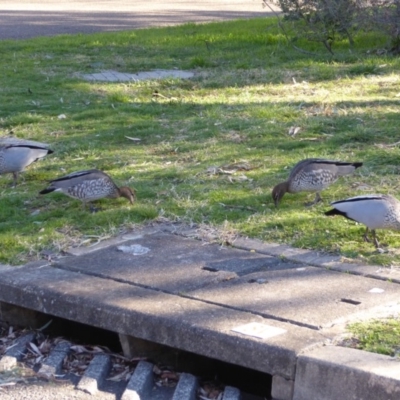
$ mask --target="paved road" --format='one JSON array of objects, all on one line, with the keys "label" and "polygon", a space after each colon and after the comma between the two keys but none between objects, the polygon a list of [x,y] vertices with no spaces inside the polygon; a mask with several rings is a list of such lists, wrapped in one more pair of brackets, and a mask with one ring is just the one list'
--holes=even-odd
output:
[{"label": "paved road", "polygon": [[0,0],[0,39],[24,39],[39,36],[48,36],[60,34],[87,33],[106,31],[116,31],[158,26],[174,25],[186,22],[203,22],[243,18],[261,17],[269,15],[267,9],[262,9],[262,0],[198,0],[194,1],[184,0],[178,0],[165,2],[136,0],[31,0]]}]

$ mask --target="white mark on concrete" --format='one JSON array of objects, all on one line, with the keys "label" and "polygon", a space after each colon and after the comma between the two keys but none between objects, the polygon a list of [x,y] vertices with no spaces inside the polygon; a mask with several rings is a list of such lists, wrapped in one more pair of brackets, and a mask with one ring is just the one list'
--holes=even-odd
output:
[{"label": "white mark on concrete", "polygon": [[142,255],[147,253],[151,250],[149,248],[136,244],[128,246],[122,245],[117,247],[117,249],[125,253],[127,253],[135,255]]},{"label": "white mark on concrete", "polygon": [[372,289],[368,291],[371,293],[383,293],[384,291],[384,289],[378,288],[372,288]]},{"label": "white mark on concrete", "polygon": [[232,331],[240,333],[249,336],[258,337],[256,338],[266,339],[286,333],[287,331],[284,329],[263,324],[255,322],[253,322],[233,328]]}]

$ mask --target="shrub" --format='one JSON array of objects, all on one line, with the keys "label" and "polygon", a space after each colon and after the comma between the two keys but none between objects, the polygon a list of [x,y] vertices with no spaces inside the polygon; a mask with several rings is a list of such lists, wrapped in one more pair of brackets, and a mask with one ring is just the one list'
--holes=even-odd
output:
[{"label": "shrub", "polygon": [[363,24],[364,28],[378,30],[385,33],[388,37],[390,42],[390,51],[394,54],[400,54],[400,0],[371,0],[369,7],[365,8],[366,14],[363,19],[364,23]]},{"label": "shrub", "polygon": [[[292,43],[299,38],[314,42],[322,43],[329,52],[333,55],[333,46],[336,40],[347,39],[352,47],[354,43],[354,34],[360,29],[384,32],[390,39],[392,53],[400,54],[400,0],[276,0],[284,15],[284,19],[280,19],[280,26],[286,36]],[[263,0],[264,6],[269,7],[269,0]]]}]

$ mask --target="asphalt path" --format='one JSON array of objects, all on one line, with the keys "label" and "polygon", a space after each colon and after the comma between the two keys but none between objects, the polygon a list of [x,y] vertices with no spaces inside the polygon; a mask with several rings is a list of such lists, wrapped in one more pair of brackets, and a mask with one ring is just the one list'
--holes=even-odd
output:
[{"label": "asphalt path", "polygon": [[25,39],[40,36],[50,36],[62,34],[90,33],[99,32],[128,30],[151,27],[176,25],[188,22],[200,23],[205,22],[260,17],[272,15],[269,9],[262,7],[262,0],[198,0],[194,1],[186,0],[165,1],[119,0],[0,0],[0,39]]}]

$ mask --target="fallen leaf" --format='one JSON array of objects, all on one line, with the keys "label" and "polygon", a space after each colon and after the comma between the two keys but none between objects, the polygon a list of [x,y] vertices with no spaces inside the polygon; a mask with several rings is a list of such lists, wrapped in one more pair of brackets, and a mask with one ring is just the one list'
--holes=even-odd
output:
[{"label": "fallen leaf", "polygon": [[293,126],[289,128],[289,132],[288,133],[289,135],[294,137],[296,135],[300,132],[301,128],[297,126]]},{"label": "fallen leaf", "polygon": [[42,354],[39,349],[34,343],[30,342],[29,345],[31,348],[37,355],[42,356]]},{"label": "fallen leaf", "polygon": [[126,376],[129,372],[129,367],[125,367],[124,371],[112,377],[107,379],[108,380],[117,382],[120,381],[125,380]]}]

